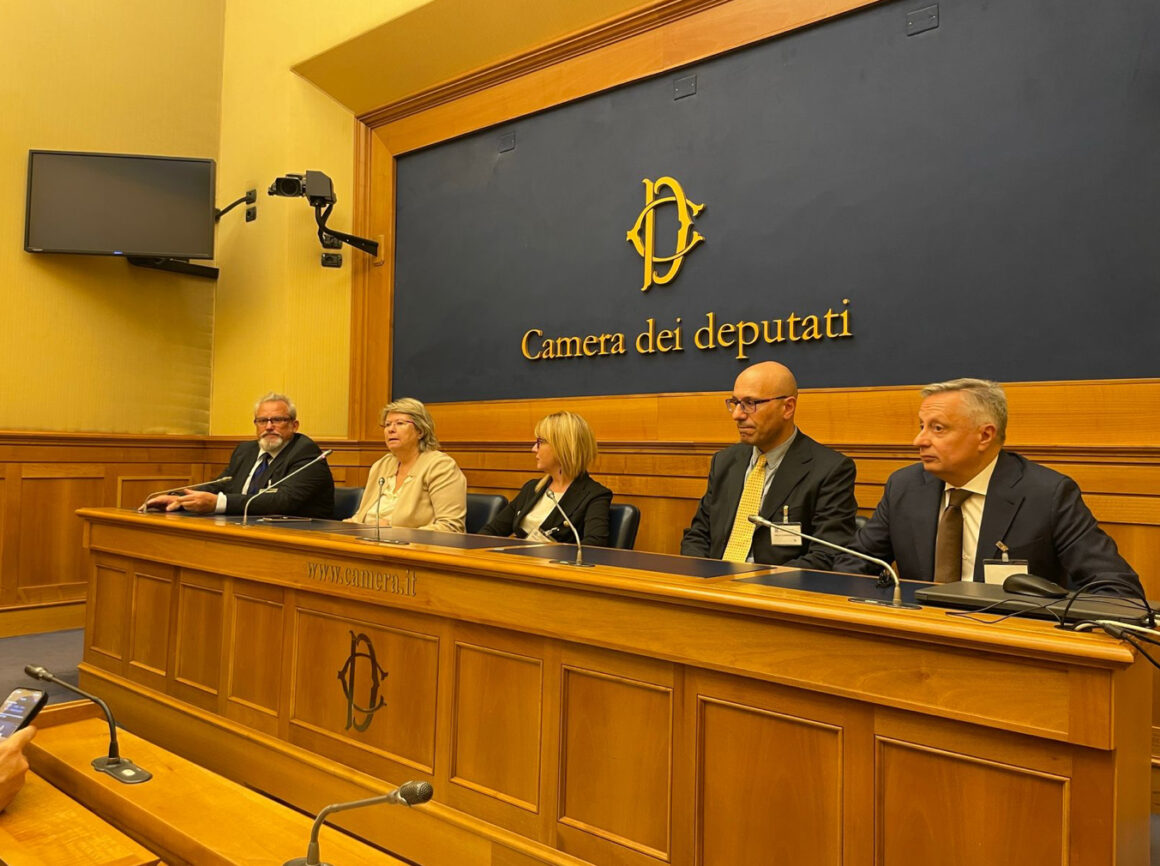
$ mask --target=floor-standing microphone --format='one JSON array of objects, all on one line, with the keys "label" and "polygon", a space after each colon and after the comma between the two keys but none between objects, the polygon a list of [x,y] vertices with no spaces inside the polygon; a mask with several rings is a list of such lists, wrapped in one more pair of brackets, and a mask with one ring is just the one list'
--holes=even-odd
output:
[{"label": "floor-standing microphone", "polygon": [[35,665],[27,665],[24,670],[27,675],[34,679],[54,683],[94,702],[102,709],[108,721],[110,732],[110,741],[107,755],[93,760],[91,764],[95,770],[108,774],[124,783],[133,784],[145,782],[152,778],[152,774],[136,765],[128,759],[120,756],[116,734],[116,725],[112,714],[107,705],[102,699],[58,678],[41,666]]},{"label": "floor-standing microphone", "polygon": [[[248,525],[248,513],[250,505],[257,497],[264,494],[277,492],[278,487],[271,480],[268,485],[250,496],[246,501],[243,511],[243,526]],[[326,459],[329,455],[333,453],[333,449],[328,449],[294,471],[279,479],[278,484],[282,484],[297,474],[305,470],[316,463]]]},{"label": "floor-standing microphone", "polygon": [[145,500],[137,511],[144,514],[147,510],[149,501],[158,496],[163,494],[176,495],[187,489],[196,489],[207,485],[214,484],[225,483],[232,480],[232,476],[227,475],[207,481],[175,488],[171,487],[152,492],[146,496]]},{"label": "floor-standing microphone", "polygon": [[319,852],[318,835],[326,817],[332,813],[367,806],[382,804],[398,804],[408,806],[418,805],[429,801],[433,795],[431,783],[412,781],[403,784],[387,794],[361,800],[344,803],[328,805],[320,811],[313,824],[306,857],[291,859],[282,866],[331,866],[319,860]]},{"label": "floor-standing microphone", "polygon": [[802,532],[791,525],[775,523],[756,514],[748,515],[748,520],[756,525],[790,533],[880,566],[892,577],[893,596],[891,601],[856,597],[847,598],[852,602],[872,604],[903,609],[921,609],[919,605],[902,603],[901,584],[898,574],[889,563],[861,552]]},{"label": "floor-standing microphone", "polygon": [[561,506],[556,496],[552,490],[548,489],[546,492],[547,497],[552,501],[555,507],[559,512],[565,523],[572,531],[576,540],[577,551],[575,560],[553,560],[558,564],[563,564],[584,567],[593,567],[591,563],[583,563],[581,536],[566,513]]}]

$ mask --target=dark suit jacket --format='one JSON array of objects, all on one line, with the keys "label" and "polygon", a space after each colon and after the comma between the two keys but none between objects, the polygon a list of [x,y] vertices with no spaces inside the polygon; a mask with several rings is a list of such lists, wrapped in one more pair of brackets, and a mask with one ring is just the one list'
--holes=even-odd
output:
[{"label": "dark suit jacket", "polygon": [[[317,445],[307,436],[296,432],[272,460],[261,483],[261,487],[276,486],[277,492],[259,496],[253,500],[248,513],[255,515],[273,514],[334,519],[334,482],[326,460],[320,461],[283,484],[277,482],[322,453]],[[223,475],[233,479],[223,484],[207,485],[205,489],[211,492],[227,494],[227,514],[241,514],[249,497],[242,492],[247,477],[258,456],[259,448],[256,440],[250,440],[237,446]]]},{"label": "dark suit jacket", "polygon": [[[582,543],[586,545],[607,546],[609,542],[609,508],[612,498],[612,491],[592,479],[586,472],[575,478],[559,500],[559,504],[582,535]],[[487,535],[527,537],[519,526],[524,516],[540,499],[548,488],[546,483],[540,492],[535,489],[543,478],[537,478],[526,483],[512,501],[478,533]],[[554,508],[538,529],[560,543],[575,543],[574,535],[564,522],[558,510]]]},{"label": "dark suit jacket", "polygon": [[[1028,572],[1074,588],[1102,576],[1120,575],[1139,586],[1139,578],[1119,554],[1114,541],[1100,529],[1072,479],[1012,452],[1001,451],[986,496],[975,559],[974,581],[984,581],[984,559],[999,557],[996,541],[1007,544],[1012,558],[1029,560]],[[858,533],[853,548],[889,562],[896,562],[901,579],[927,581],[933,577],[936,535],[945,483],[925,470],[920,463],[893,472],[873,516]],[[878,567],[842,554],[834,566],[838,570],[862,573],[878,573]]]},{"label": "dark suit jacket", "polygon": [[[856,469],[852,459],[818,443],[799,430],[776,473],[758,512],[765,518],[780,522],[786,505],[790,522],[800,522],[802,531],[841,545],[848,545],[853,538],[857,505],[854,493]],[[691,525],[684,533],[680,550],[683,555],[720,558],[728,542],[753,448],[749,444],[739,443],[717,453],[712,459],[707,490],[701,500]],[[829,569],[834,553],[829,548],[803,540],[801,548],[772,546],[769,529],[754,527],[753,560],[760,563],[821,570]]]}]

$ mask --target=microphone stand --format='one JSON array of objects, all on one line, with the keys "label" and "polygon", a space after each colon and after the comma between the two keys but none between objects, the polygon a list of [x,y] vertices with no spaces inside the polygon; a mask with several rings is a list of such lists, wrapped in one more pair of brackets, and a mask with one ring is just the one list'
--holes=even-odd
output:
[{"label": "microphone stand", "polygon": [[576,540],[577,551],[576,556],[574,561],[566,560],[553,560],[554,563],[559,564],[569,565],[577,567],[593,567],[593,563],[583,563],[581,536],[566,513],[561,506],[557,498],[552,490],[548,489],[546,492],[547,497],[552,501],[555,507],[559,512],[565,523],[572,531]]},{"label": "microphone stand", "polygon": [[155,497],[163,494],[176,495],[186,489],[194,489],[212,484],[225,483],[232,480],[232,476],[227,475],[212,480],[189,485],[179,488],[167,488],[153,492],[148,494],[141,506],[136,510],[140,513],[146,513],[148,509],[148,503]]},{"label": "microphone stand", "polygon": [[[248,525],[248,513],[250,505],[257,497],[264,494],[277,492],[277,486],[273,486],[272,480],[266,484],[268,485],[252,495],[246,501],[243,511],[243,519],[242,526]],[[280,479],[278,483],[283,483],[316,463],[326,459],[329,455],[333,453],[333,449],[328,449],[297,469]]]},{"label": "microphone stand", "polygon": [[142,783],[152,778],[152,774],[136,765],[128,759],[120,756],[116,735],[116,725],[110,709],[102,699],[58,678],[41,666],[27,665],[24,669],[26,674],[34,679],[54,683],[96,703],[103,711],[109,724],[110,740],[107,756],[95,758],[90,764],[95,770],[108,774],[122,783],[131,784]]},{"label": "microphone stand", "polygon": [[282,866],[330,866],[319,861],[319,852],[318,835],[326,817],[335,812],[385,803],[409,806],[425,803],[430,800],[434,790],[429,782],[410,781],[386,794],[361,800],[325,806],[319,813],[313,824],[306,857],[291,859]]},{"label": "microphone stand", "polygon": [[376,543],[381,543],[381,519],[380,512],[381,502],[384,492],[385,476],[381,475],[378,480],[379,492],[376,502],[375,512],[376,526]]},{"label": "microphone stand", "polygon": [[852,602],[884,606],[896,609],[921,609],[920,605],[902,603],[901,584],[898,574],[890,564],[882,560],[857,551],[802,532],[786,524],[777,524],[753,513],[747,520],[756,525],[787,532],[880,566],[891,575],[893,586],[893,596],[891,601],[854,597],[847,598]]}]

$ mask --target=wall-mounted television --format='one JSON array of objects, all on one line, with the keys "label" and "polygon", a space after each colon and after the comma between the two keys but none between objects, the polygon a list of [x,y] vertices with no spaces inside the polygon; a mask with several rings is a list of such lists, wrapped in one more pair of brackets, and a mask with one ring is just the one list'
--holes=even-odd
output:
[{"label": "wall-mounted television", "polygon": [[215,165],[214,160],[142,155],[30,150],[27,191],[25,250],[36,253],[64,253],[183,259],[212,259],[214,254],[215,202]]}]

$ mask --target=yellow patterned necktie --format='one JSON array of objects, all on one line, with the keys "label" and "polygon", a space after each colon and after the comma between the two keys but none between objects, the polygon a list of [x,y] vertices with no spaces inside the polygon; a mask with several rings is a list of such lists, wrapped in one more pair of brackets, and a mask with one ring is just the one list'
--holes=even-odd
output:
[{"label": "yellow patterned necktie", "polygon": [[748,520],[749,515],[759,512],[766,475],[767,457],[762,453],[746,480],[739,502],[730,536],[722,560],[744,563],[750,551],[755,527]]}]

